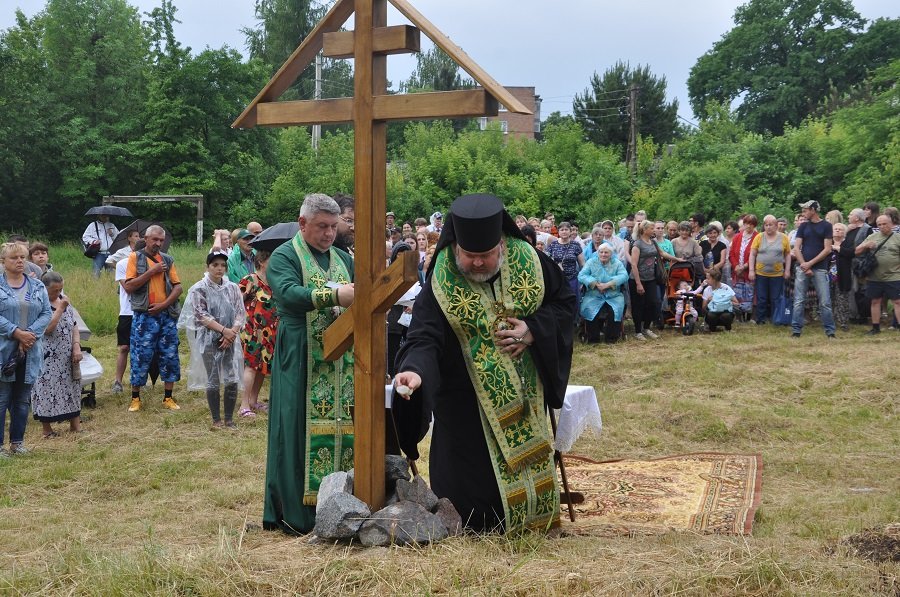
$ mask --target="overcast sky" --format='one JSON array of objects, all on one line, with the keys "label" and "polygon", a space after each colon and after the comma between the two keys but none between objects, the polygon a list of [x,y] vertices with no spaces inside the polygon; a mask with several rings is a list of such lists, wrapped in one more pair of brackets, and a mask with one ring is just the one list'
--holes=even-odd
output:
[{"label": "overcast sky", "polygon": [[[412,4],[499,82],[509,86],[533,86],[543,99],[542,118],[557,110],[570,114],[574,95],[585,90],[594,71],[601,73],[619,59],[648,66],[655,75],[667,77],[669,99],[678,99],[680,116],[694,120],[687,98],[686,80],[695,61],[733,26],[732,15],[742,0],[635,0],[628,2],[592,0],[411,0]],[[175,28],[178,40],[196,52],[208,47],[217,48],[226,45],[246,54],[245,41],[240,28],[254,25],[253,0],[174,0],[180,25]],[[854,0],[854,6],[864,18],[873,20],[879,17],[897,18],[900,14],[900,3],[895,0]],[[0,29],[13,25],[16,6],[30,17],[45,6],[45,0],[0,0]],[[415,60],[407,56],[389,56],[388,74],[394,88],[413,71]],[[159,5],[158,0],[128,0],[143,12]],[[405,24],[405,18],[392,10],[388,24]]]}]

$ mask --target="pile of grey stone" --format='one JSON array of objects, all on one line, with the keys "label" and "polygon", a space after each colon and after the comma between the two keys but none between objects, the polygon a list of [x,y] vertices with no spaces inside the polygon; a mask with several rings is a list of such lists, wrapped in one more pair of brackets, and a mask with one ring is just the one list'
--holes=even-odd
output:
[{"label": "pile of grey stone", "polygon": [[407,460],[400,456],[387,455],[385,461],[387,506],[373,514],[365,503],[353,495],[353,471],[332,473],[324,478],[319,489],[316,510],[316,523],[313,530],[316,540],[358,542],[365,546],[409,545],[433,543],[462,533],[462,519],[448,498],[437,498],[421,476],[411,477]]}]

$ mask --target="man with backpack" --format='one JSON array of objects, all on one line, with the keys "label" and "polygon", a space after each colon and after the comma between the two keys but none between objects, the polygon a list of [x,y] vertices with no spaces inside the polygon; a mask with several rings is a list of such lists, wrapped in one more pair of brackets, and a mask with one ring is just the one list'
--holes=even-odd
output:
[{"label": "man with backpack", "polygon": [[144,238],[146,245],[144,249],[133,252],[128,258],[124,290],[130,295],[133,315],[130,339],[130,347],[132,399],[128,412],[135,412],[141,409],[140,390],[146,384],[149,370],[154,353],[158,354],[160,373],[164,383],[164,394],[163,407],[172,410],[181,409],[172,397],[174,383],[180,379],[179,344],[177,325],[180,308],[178,301],[182,289],[172,257],[160,251],[167,234],[161,226],[153,225],[146,229]]}]

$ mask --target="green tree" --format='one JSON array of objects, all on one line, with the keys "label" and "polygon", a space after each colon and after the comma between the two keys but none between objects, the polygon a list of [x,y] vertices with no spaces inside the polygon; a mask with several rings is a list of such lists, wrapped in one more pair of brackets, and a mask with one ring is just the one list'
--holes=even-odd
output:
[{"label": "green tree", "polygon": [[666,77],[657,77],[650,72],[649,66],[638,66],[632,70],[629,63],[620,61],[600,75],[594,73],[590,82],[590,87],[581,94],[576,94],[573,104],[574,119],[584,128],[589,140],[599,145],[616,145],[621,147],[623,156],[629,135],[629,88],[633,85],[638,86],[637,113],[639,133],[644,136],[652,136],[658,143],[667,143],[674,139],[678,130],[677,121],[678,102],[674,100],[670,103],[666,102]]},{"label": "green tree", "polygon": [[[260,61],[243,62],[233,49],[207,50],[194,58],[174,37],[175,9],[172,1],[164,0],[142,25],[135,10],[120,0],[51,0],[44,11],[29,20],[19,13],[16,26],[0,34],[0,103],[4,115],[0,127],[5,142],[0,148],[0,226],[26,230],[46,238],[74,237],[82,232],[84,210],[105,194],[202,193],[209,199],[206,212],[211,222],[226,222],[238,206],[261,206],[272,177],[275,160],[274,133],[268,130],[235,131],[229,125],[264,83],[269,73]],[[193,224],[184,221],[185,207],[141,205],[141,215],[162,220],[176,231],[194,237]]]},{"label": "green tree", "polygon": [[83,221],[81,215],[87,206],[96,204],[101,196],[112,193],[125,194],[133,188],[126,174],[129,170],[123,158],[128,141],[141,131],[140,117],[145,89],[144,71],[149,51],[147,32],[142,26],[137,11],[124,0],[50,0],[42,13],[35,17],[40,27],[40,46],[43,51],[44,65],[34,65],[36,79],[45,81],[45,95],[50,107],[42,116],[54,141],[43,146],[48,153],[41,165],[51,181],[58,176],[59,183],[53,194],[37,198],[44,231],[53,234],[73,235],[80,231]]},{"label": "green tree", "polygon": [[416,123],[406,128],[402,193],[392,205],[401,217],[413,217],[426,214],[435,209],[445,209],[455,197],[465,193],[486,192],[499,195],[512,213],[535,215],[551,209],[562,219],[570,219],[584,225],[593,224],[603,214],[623,212],[631,194],[629,176],[616,151],[596,146],[585,140],[582,129],[575,122],[569,121],[559,125],[548,125],[543,143],[520,139],[507,141],[497,126],[484,131],[466,131],[455,136],[448,122],[437,122],[432,125]]},{"label": "green tree", "polygon": [[285,61],[307,36],[324,13],[309,0],[256,0],[254,9],[257,22],[256,26],[243,28],[243,32],[247,39],[247,47],[251,57],[260,59],[274,71]]},{"label": "green tree", "polygon": [[873,98],[839,110],[822,121],[823,125],[827,123],[827,135],[818,146],[817,167],[828,182],[827,186],[833,206],[846,210],[860,206],[867,201],[876,201],[883,204],[900,197],[900,84],[900,58],[873,73],[871,87],[877,91]]},{"label": "green tree", "polygon": [[312,149],[309,130],[305,127],[295,127],[283,130],[278,141],[278,174],[268,195],[268,210],[264,213],[265,219],[272,221],[295,221],[304,195],[310,193],[324,193],[332,195],[338,192],[352,193],[354,181],[353,140],[352,132],[337,131],[324,133],[317,152]]},{"label": "green tree", "polygon": [[549,126],[559,126],[571,122],[575,122],[573,115],[562,115],[560,111],[554,111],[548,115],[548,116],[541,124],[541,132],[545,131]]},{"label": "green tree", "polygon": [[[0,138],[4,139],[0,147],[0,211],[3,215],[1,227],[9,230],[38,231],[43,218],[45,199],[53,197],[60,184],[59,170],[54,159],[59,142],[55,133],[53,116],[60,107],[50,99],[48,92],[49,82],[46,67],[46,52],[42,44],[43,22],[42,18],[27,19],[21,11],[16,11],[16,26],[0,32],[0,111],[4,115],[0,120]],[[31,209],[21,209],[26,204]]]},{"label": "green tree", "polygon": [[850,0],[752,0],[736,9],[734,17],[735,26],[696,62],[688,79],[689,98],[695,114],[703,114],[710,99],[728,103],[740,100],[737,112],[740,120],[752,131],[781,134],[786,124],[797,126],[827,95],[831,86],[843,91],[863,80],[869,70],[900,56],[900,38],[897,22],[877,22],[866,32],[866,22],[855,10]]},{"label": "green tree", "polygon": [[[259,59],[269,67],[271,75],[275,72],[302,42],[326,13],[328,6],[324,3],[312,0],[255,0],[256,25],[242,30],[246,37],[250,57]],[[323,63],[322,86],[322,97],[329,98],[353,96],[353,79],[348,61],[325,59]],[[311,65],[302,72],[297,81],[285,95],[286,99],[313,99],[315,88],[315,68]]]},{"label": "green tree", "polygon": [[460,73],[460,68],[453,59],[438,47],[434,46],[429,51],[416,53],[416,67],[407,80],[400,83],[400,93],[408,93],[420,91],[447,91],[474,87],[476,82]]},{"label": "green tree", "polygon": [[[144,111],[145,126],[142,135],[129,144],[128,150],[138,193],[146,194],[203,194],[206,199],[206,217],[212,224],[229,221],[231,208],[242,201],[261,206],[273,173],[275,132],[266,129],[232,130],[229,125],[266,81],[268,71],[257,60],[245,64],[237,52],[227,47],[217,50],[208,49],[195,57],[187,57],[179,67],[153,69]],[[176,222],[182,206],[173,211],[167,205],[146,208],[158,218]],[[188,233],[190,226],[186,224],[180,232]]]},{"label": "green tree", "polygon": [[736,115],[723,104],[711,103],[706,118],[701,119],[699,129],[679,140],[672,152],[664,152],[659,161],[655,177],[656,186],[650,190],[646,187],[639,188],[635,198],[642,202],[634,207],[645,209],[651,217],[684,220],[692,213],[700,212],[723,221],[734,216],[748,198],[745,176],[741,166],[747,161],[746,150],[740,143],[748,134],[736,120]]}]

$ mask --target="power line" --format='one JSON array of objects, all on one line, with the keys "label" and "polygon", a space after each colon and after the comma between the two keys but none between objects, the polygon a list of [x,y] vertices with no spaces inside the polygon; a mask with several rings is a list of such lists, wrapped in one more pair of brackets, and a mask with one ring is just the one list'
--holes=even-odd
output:
[{"label": "power line", "polygon": [[625,109],[618,107],[613,108],[594,108],[578,109],[577,111],[581,113],[606,113],[610,112],[621,113],[625,113]]},{"label": "power line", "polygon": [[699,129],[700,128],[698,124],[691,121],[681,116],[682,115],[677,115],[677,118],[690,125],[695,128]]},{"label": "power line", "polygon": [[626,96],[618,96],[610,98],[592,100],[590,98],[574,100],[584,103],[589,104],[603,104],[614,103],[619,102],[623,100],[627,100],[629,98]]},{"label": "power line", "polygon": [[617,89],[604,91],[600,92],[594,92],[595,97],[596,96],[607,95],[618,93],[628,92],[628,88],[620,88],[622,89]]}]

